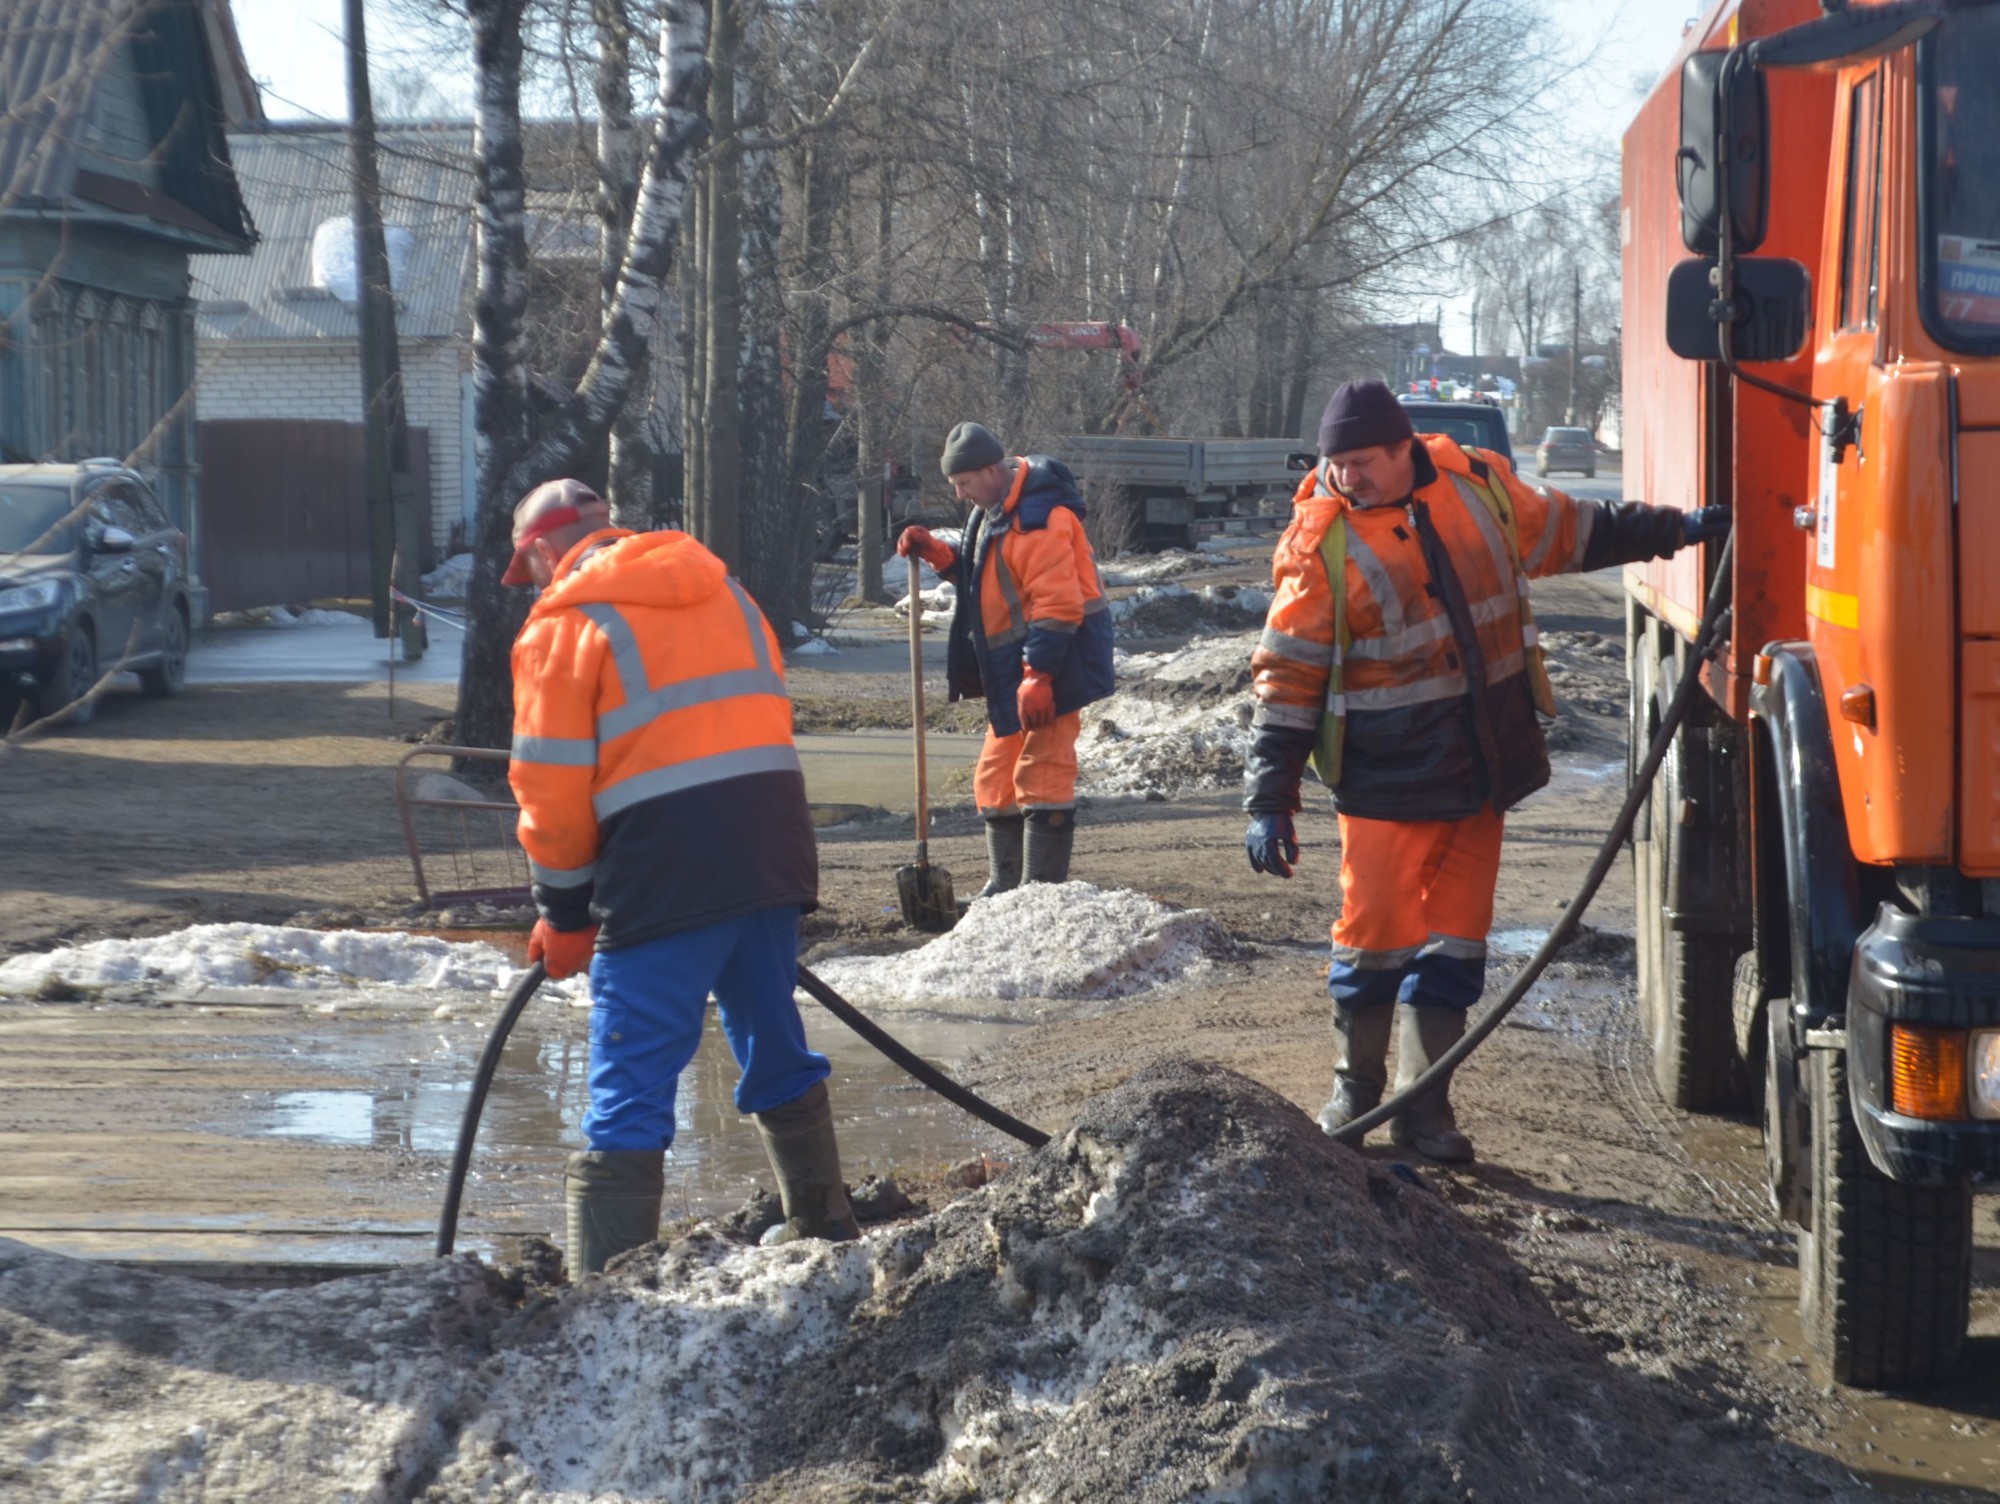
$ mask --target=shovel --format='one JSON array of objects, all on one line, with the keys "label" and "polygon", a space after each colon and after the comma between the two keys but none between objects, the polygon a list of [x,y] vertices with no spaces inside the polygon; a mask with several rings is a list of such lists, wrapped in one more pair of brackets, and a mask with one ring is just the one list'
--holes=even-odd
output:
[{"label": "shovel", "polygon": [[928,858],[928,801],[923,670],[921,656],[922,602],[920,588],[920,561],[913,551],[908,560],[911,678],[914,727],[916,808],[916,863],[898,868],[896,878],[901,915],[906,924],[923,932],[942,933],[953,928],[957,915],[951,877],[946,869],[930,865]]}]

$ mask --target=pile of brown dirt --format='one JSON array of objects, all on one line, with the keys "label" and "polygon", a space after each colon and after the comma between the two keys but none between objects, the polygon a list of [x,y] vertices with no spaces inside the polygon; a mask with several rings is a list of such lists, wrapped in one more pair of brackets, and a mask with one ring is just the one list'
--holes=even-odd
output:
[{"label": "pile of brown dirt", "polygon": [[0,1349],[10,1401],[0,1414],[0,1485],[50,1501],[132,1496],[289,1499],[379,1492],[441,1504],[506,1499],[1547,1500],[1832,1498],[1850,1492],[1838,1468],[1715,1418],[1666,1385],[1617,1368],[1555,1315],[1518,1265],[1415,1178],[1330,1144],[1294,1105],[1222,1068],[1167,1060],[1094,1101],[1063,1137],[962,1201],[854,1244],[743,1250],[710,1228],[630,1256],[605,1278],[554,1293],[463,1259],[262,1297],[96,1268],[0,1243]]}]

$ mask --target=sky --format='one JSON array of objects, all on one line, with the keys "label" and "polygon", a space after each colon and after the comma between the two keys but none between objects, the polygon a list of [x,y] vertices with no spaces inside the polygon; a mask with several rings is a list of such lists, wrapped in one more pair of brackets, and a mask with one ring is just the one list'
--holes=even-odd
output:
[{"label": "sky", "polygon": [[[1664,70],[1679,45],[1684,27],[1705,7],[1701,0],[1547,0],[1555,32],[1576,61],[1576,74],[1564,84],[1577,147],[1611,156],[1645,89]],[[346,117],[345,75],[341,49],[343,0],[232,0],[251,72],[263,88],[266,112],[273,118]],[[398,27],[384,4],[369,3],[367,20],[378,115],[408,114],[393,107],[398,88],[424,90],[431,107],[469,111],[471,83],[468,57],[436,57]],[[1444,299],[1446,344],[1466,349],[1468,299]],[[1412,319],[1430,311],[1429,307],[1404,314]]]}]

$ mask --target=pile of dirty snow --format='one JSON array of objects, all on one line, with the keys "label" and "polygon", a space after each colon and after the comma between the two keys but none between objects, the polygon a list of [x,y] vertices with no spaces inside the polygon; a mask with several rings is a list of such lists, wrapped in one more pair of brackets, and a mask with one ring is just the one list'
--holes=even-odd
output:
[{"label": "pile of dirty snow", "polygon": [[1237,629],[1249,618],[1262,621],[1273,597],[1269,590],[1237,585],[1207,585],[1197,591],[1176,583],[1143,586],[1132,594],[1110,601],[1110,611],[1119,632],[1129,636],[1170,636],[1210,627]]},{"label": "pile of dirty snow", "polygon": [[1613,1361],[1554,1314],[1521,1267],[1418,1178],[1330,1143],[1294,1104],[1213,1064],[1167,1060],[1093,1100],[1055,1141],[955,1204],[847,1245],[740,1246],[708,1224],[575,1286],[545,1285],[526,1269],[490,1271],[470,1255],[262,1295],[64,1258],[0,1239],[0,1334],[10,1402],[0,1408],[0,1493],[62,1504],[109,1499],[410,1499],[424,1504],[823,1499],[1260,1500],[1527,1500],[1730,1499],[1735,1504],[1873,1497],[1838,1468]]},{"label": "pile of dirty snow", "polygon": [[[927,629],[949,629],[956,602],[956,586],[946,580],[921,590],[919,596],[921,604],[923,626]],[[910,599],[907,591],[894,605],[893,610],[900,616],[907,618],[910,608]]]},{"label": "pile of dirty snow", "polygon": [[1198,639],[1184,648],[1164,653],[1116,654],[1117,691],[1084,711],[1078,747],[1080,789],[1099,796],[1137,795],[1166,796],[1239,787],[1252,736],[1249,725],[1252,710],[1250,658],[1259,636],[1253,632]]},{"label": "pile of dirty snow", "polygon": [[1127,890],[1103,890],[1082,881],[1063,884],[1033,884],[973,904],[953,930],[915,950],[891,956],[829,959],[814,967],[823,980],[853,1000],[875,1006],[933,1008],[972,1002],[989,1014],[991,1002],[1118,999],[1199,976],[1217,960],[1235,955],[1235,943],[1205,910],[1176,910]]},{"label": "pile of dirty snow", "polygon": [[326,626],[352,626],[366,622],[366,618],[350,612],[320,608],[275,605],[214,614],[210,619],[210,625],[218,627],[260,627],[287,628]]},{"label": "pile of dirty snow", "polygon": [[1180,549],[1170,549],[1152,554],[1121,555],[1100,565],[1100,581],[1106,587],[1146,585],[1175,579],[1196,571],[1217,567],[1226,562],[1212,556]]},{"label": "pile of dirty snow", "polygon": [[427,598],[459,600],[465,596],[470,582],[474,557],[470,552],[452,555],[420,579]]},{"label": "pile of dirty snow", "polygon": [[510,987],[521,974],[498,948],[482,943],[460,943],[396,932],[373,932],[231,923],[199,925],[161,937],[104,940],[0,962],[0,996],[81,995],[113,987],[189,997],[206,988],[254,987],[311,992],[387,990],[489,995]]}]

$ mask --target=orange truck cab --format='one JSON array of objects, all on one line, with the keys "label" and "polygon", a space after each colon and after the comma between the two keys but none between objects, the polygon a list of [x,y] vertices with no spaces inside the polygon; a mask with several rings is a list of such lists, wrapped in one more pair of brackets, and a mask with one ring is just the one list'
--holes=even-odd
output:
[{"label": "orange truck cab", "polygon": [[1651,502],[1732,507],[1728,649],[1704,664],[1689,649],[1723,551],[1712,545],[1626,572],[1632,754],[1635,768],[1678,682],[1700,672],[1705,693],[1674,739],[1634,834],[1640,998],[1663,1094],[1689,1111],[1732,1110],[1761,1095],[1772,1201],[1798,1229],[1805,1332],[1839,1381],[1881,1388],[1931,1383],[1957,1362],[1969,1317],[1973,1182],[2000,1171],[2000,84],[2000,4],[1907,0],[1819,9],[1814,0],[1721,0],[1694,28],[1624,138],[1622,211],[1627,493]]}]

